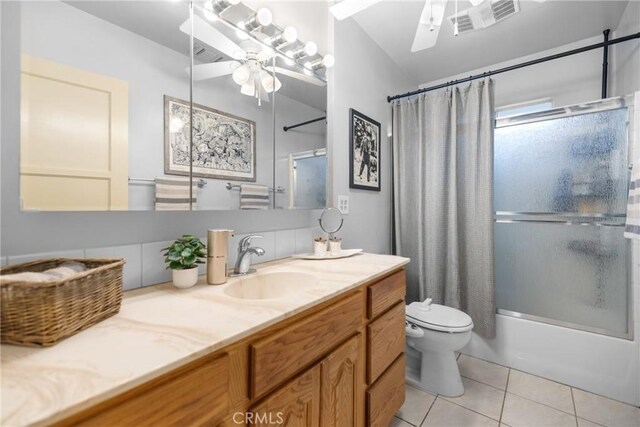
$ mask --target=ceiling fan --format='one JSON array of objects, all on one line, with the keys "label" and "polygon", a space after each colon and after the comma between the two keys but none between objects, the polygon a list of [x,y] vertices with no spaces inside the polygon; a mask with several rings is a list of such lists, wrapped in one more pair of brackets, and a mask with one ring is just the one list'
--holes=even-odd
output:
[{"label": "ceiling fan", "polygon": [[[459,13],[457,9],[458,1],[455,0],[455,14],[449,18],[454,27],[453,31],[456,36],[461,32],[471,31],[476,29],[488,27],[505,18],[519,11],[517,0],[469,0],[471,7]],[[447,0],[426,0],[419,20],[411,49],[411,52],[417,52],[435,46],[444,17]],[[336,19],[342,20],[384,0],[343,0],[330,6],[330,11]],[[533,0],[537,2],[543,2],[546,0]]]},{"label": "ceiling fan", "polygon": [[[245,40],[237,44],[203,19],[194,14],[193,21],[193,37],[234,59],[223,61],[193,65],[193,78],[198,81],[225,76],[231,74],[234,81],[241,86],[241,93],[250,96],[257,98],[260,106],[261,101],[269,102],[269,94],[279,90],[281,86],[280,80],[274,76],[273,72],[319,86],[324,86],[326,83],[312,76],[277,66],[269,65],[275,54],[274,50],[251,40]],[[307,44],[302,50],[306,50],[305,54],[310,56],[316,53],[317,47],[313,44]],[[181,32],[191,35],[191,23],[188,19],[180,27]]]}]

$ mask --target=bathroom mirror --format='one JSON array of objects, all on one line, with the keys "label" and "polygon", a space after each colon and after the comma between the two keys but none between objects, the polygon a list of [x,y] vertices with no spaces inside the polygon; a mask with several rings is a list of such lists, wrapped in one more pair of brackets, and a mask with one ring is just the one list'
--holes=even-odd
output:
[{"label": "bathroom mirror", "polygon": [[[224,10],[217,7],[218,2],[193,2],[193,21],[188,2],[152,1],[50,1],[22,2],[21,13],[22,84],[20,193],[22,210],[37,211],[152,210],[218,210],[325,207],[326,135],[324,120],[285,132],[283,127],[326,116],[326,86],[323,70],[315,70],[321,52],[327,53],[325,25],[315,24],[314,28],[323,28],[324,34],[304,32],[305,20],[319,19],[308,12],[306,4],[291,2],[267,3],[273,14],[272,24],[254,27],[260,2],[224,2]],[[291,24],[301,29],[298,39],[275,51],[268,47]],[[298,54],[305,46],[302,37],[317,39],[317,53],[303,57],[314,71],[303,75]],[[296,64],[283,57],[284,48],[295,50]],[[248,27],[244,34],[235,27],[241,22]],[[193,82],[188,70],[193,59]],[[317,10],[326,9],[326,4],[318,2]]]},{"label": "bathroom mirror", "polygon": [[342,214],[339,209],[332,207],[323,210],[321,215],[319,219],[319,224],[322,230],[328,234],[330,239],[337,232],[342,228],[344,221]]}]

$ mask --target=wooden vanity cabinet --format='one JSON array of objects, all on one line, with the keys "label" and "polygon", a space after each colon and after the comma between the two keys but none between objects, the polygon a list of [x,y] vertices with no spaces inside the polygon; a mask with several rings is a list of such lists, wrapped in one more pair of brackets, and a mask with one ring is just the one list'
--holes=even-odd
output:
[{"label": "wooden vanity cabinet", "polygon": [[404,401],[404,301],[405,271],[400,269],[386,276],[362,285],[256,333],[242,340],[62,421],[59,425],[123,426],[270,425],[313,427],[387,426]]}]

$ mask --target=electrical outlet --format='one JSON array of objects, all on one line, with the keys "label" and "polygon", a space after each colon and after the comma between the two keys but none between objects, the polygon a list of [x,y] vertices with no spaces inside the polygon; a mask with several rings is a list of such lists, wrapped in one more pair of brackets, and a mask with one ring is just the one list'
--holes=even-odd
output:
[{"label": "electrical outlet", "polygon": [[338,198],[338,208],[342,214],[349,214],[349,197],[345,195],[339,195]]}]

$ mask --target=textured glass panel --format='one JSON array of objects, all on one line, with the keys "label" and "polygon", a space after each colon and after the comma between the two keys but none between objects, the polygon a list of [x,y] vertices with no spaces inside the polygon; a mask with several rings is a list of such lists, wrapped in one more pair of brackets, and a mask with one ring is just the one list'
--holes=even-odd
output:
[{"label": "textured glass panel", "polygon": [[627,148],[627,108],[618,109],[504,127],[495,129],[495,188],[494,203],[496,211],[535,212],[570,212],[582,214],[602,213],[625,214],[628,175]]},{"label": "textured glass panel", "polygon": [[326,206],[326,173],[327,163],[326,156],[317,156],[299,159],[295,161],[295,208],[320,208]]},{"label": "textured glass panel", "polygon": [[498,308],[586,326],[600,328],[620,334],[627,333],[628,288],[627,271],[627,240],[623,238],[624,227],[581,225],[562,225],[518,222],[520,223],[497,223],[495,227],[495,269],[496,303]]}]

